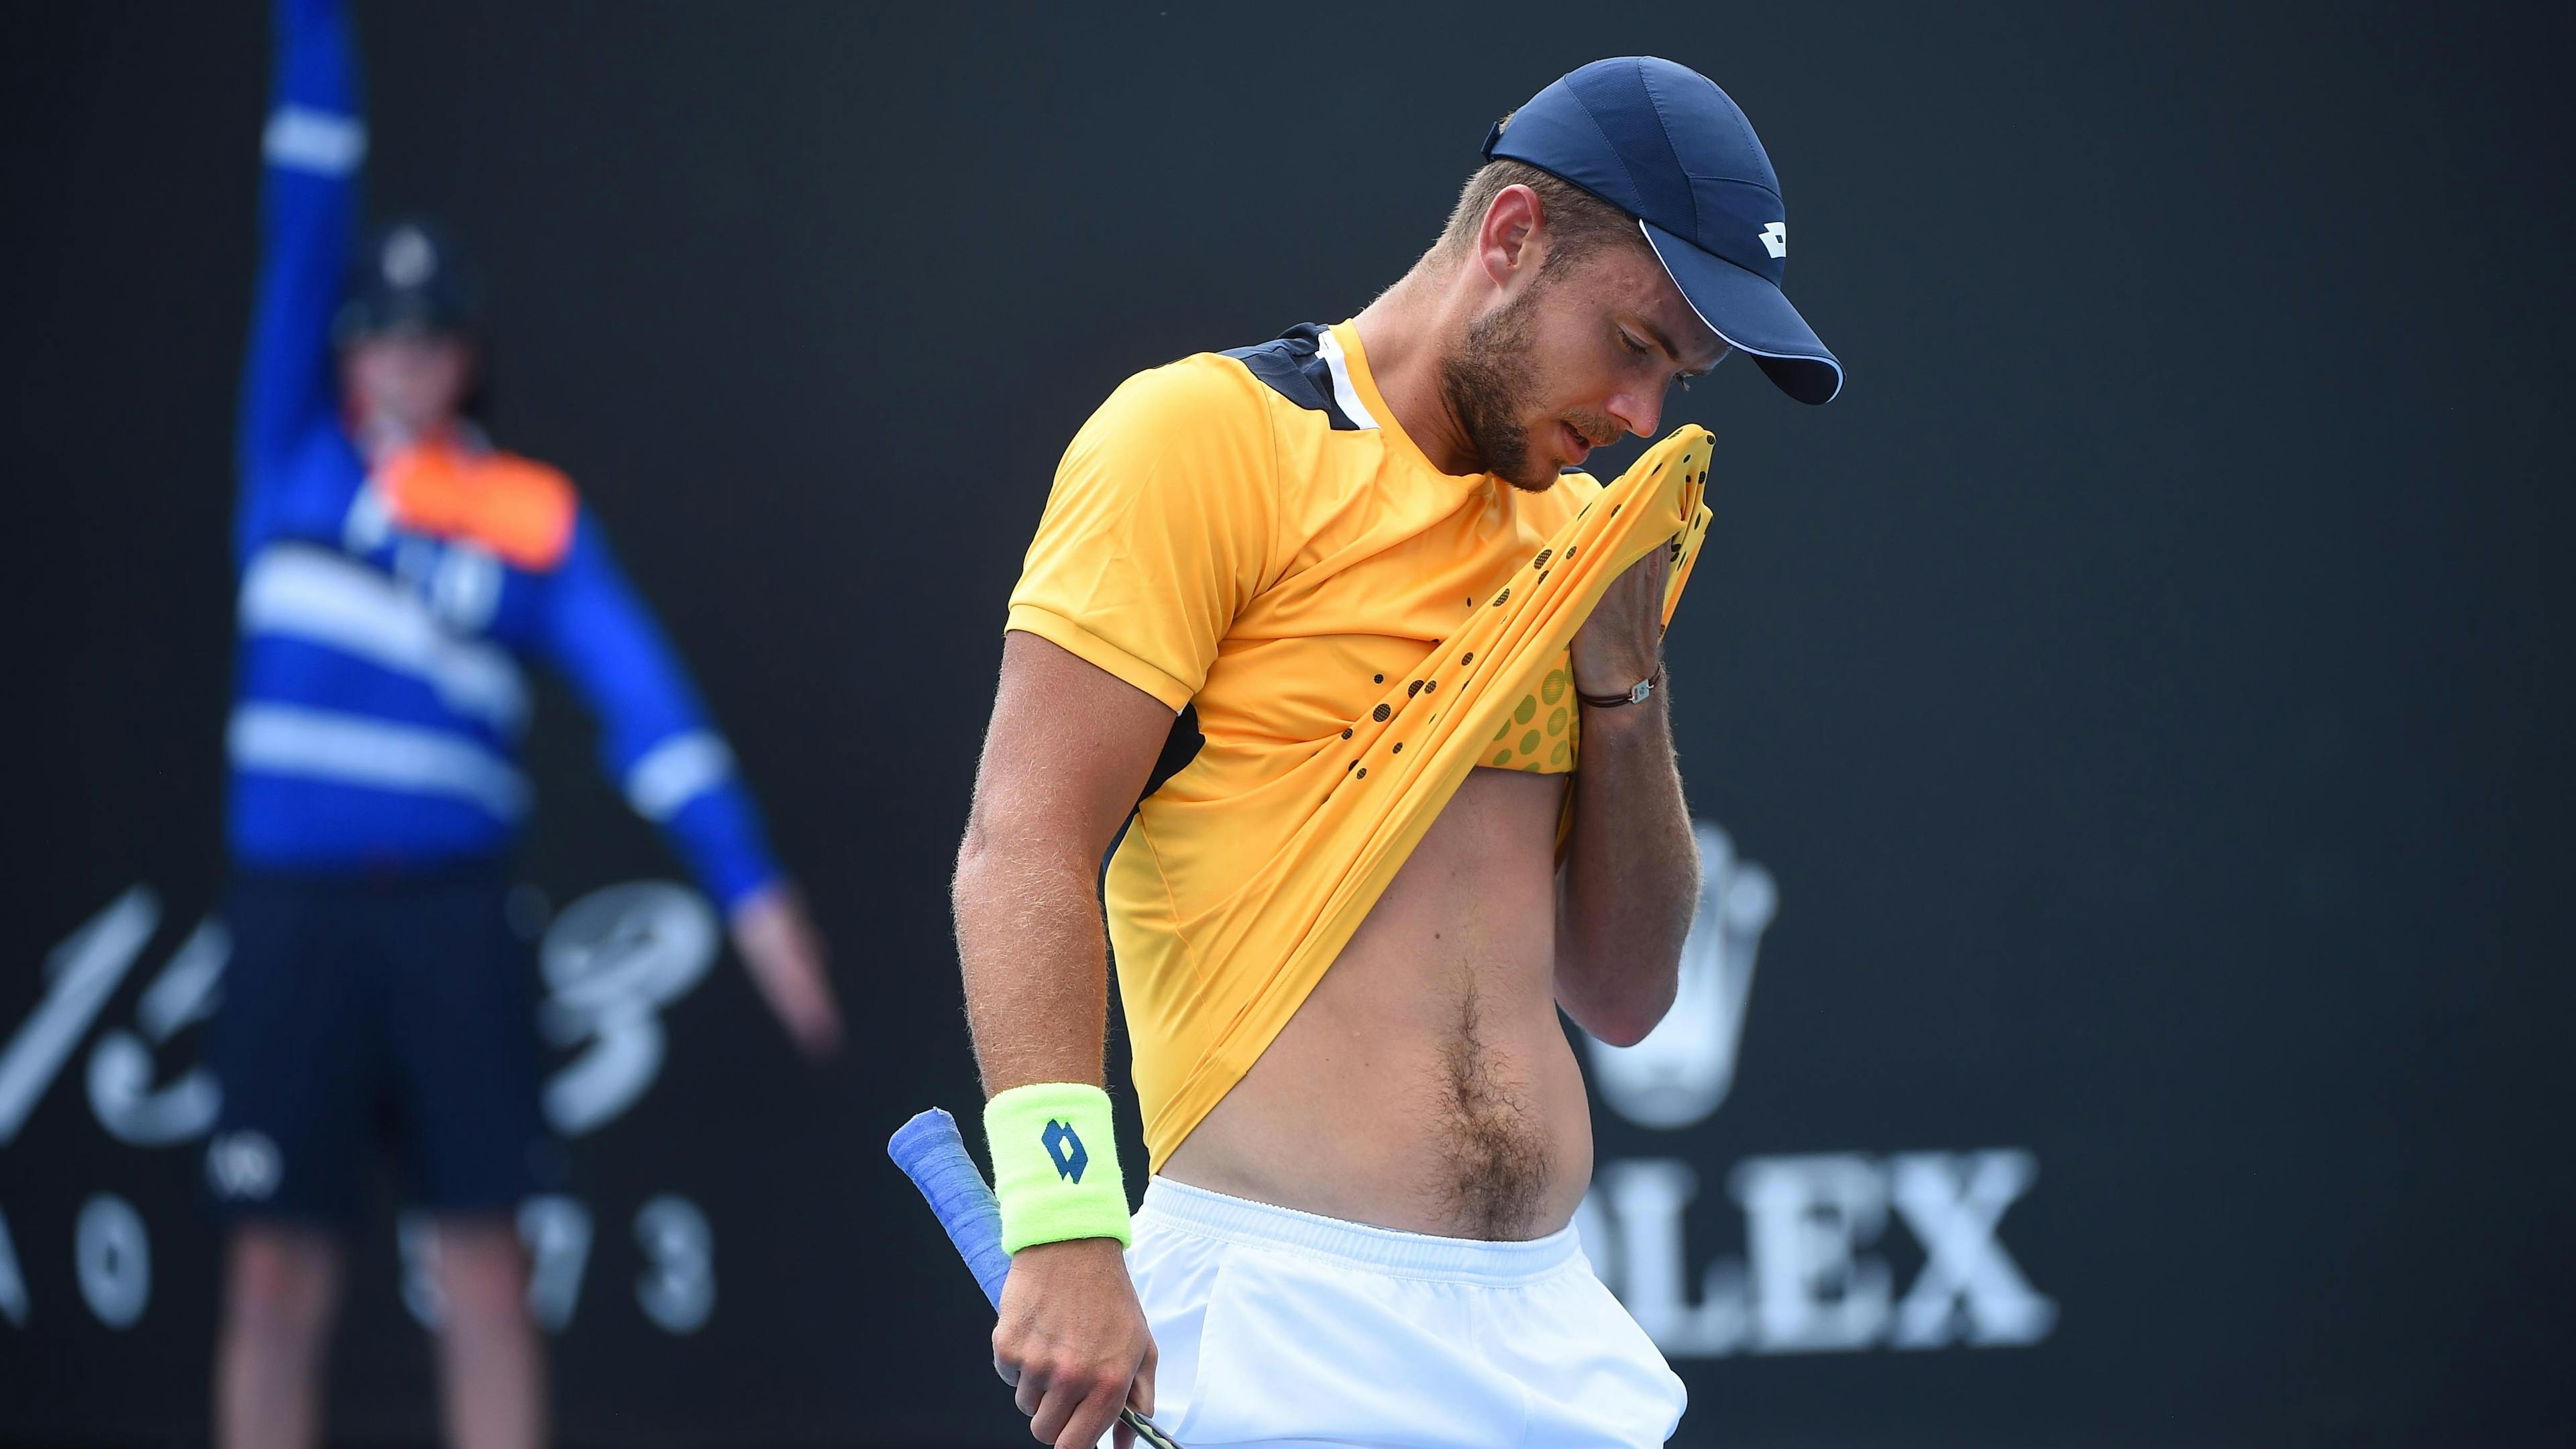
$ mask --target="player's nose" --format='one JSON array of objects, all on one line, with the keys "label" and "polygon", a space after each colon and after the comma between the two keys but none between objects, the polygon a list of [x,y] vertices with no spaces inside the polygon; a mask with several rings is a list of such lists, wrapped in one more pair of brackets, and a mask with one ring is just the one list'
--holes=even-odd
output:
[{"label": "player's nose", "polygon": [[1662,400],[1661,395],[1622,390],[1608,401],[1607,412],[1629,433],[1643,437],[1653,436],[1660,418]]}]

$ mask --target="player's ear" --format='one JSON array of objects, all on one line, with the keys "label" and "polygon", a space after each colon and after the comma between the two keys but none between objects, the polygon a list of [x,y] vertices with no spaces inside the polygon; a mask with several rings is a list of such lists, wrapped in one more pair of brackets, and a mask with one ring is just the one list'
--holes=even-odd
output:
[{"label": "player's ear", "polygon": [[1529,186],[1517,183],[1502,188],[1489,205],[1477,237],[1477,259],[1495,285],[1506,286],[1518,272],[1536,263],[1540,256],[1534,244],[1545,219],[1544,203]]}]

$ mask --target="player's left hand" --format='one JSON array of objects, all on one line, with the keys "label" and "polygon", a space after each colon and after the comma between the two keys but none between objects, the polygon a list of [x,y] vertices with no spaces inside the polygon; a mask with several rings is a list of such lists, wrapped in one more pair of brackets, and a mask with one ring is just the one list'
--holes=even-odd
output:
[{"label": "player's left hand", "polygon": [[1654,675],[1659,666],[1670,549],[1660,545],[1651,549],[1615,579],[1571,644],[1571,658],[1575,690],[1593,696],[1624,695],[1640,681]]},{"label": "player's left hand", "polygon": [[779,881],[746,896],[732,909],[730,923],[732,939],[762,997],[805,1055],[818,1061],[836,1051],[842,1032],[839,1008],[826,971],[824,945],[794,887]]}]

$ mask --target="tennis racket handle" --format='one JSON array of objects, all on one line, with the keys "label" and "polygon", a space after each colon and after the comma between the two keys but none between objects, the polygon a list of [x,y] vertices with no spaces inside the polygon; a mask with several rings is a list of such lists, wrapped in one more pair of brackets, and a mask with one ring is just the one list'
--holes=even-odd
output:
[{"label": "tennis racket handle", "polygon": [[1001,1218],[996,1198],[966,1148],[952,1115],[936,1107],[914,1116],[888,1142],[888,1154],[916,1185],[997,1312],[1012,1260],[1001,1244]]},{"label": "tennis racket handle", "polygon": [[[1010,1255],[1001,1247],[1001,1222],[997,1200],[968,1152],[952,1115],[935,1107],[913,1117],[888,1142],[889,1157],[913,1180],[996,1310],[1010,1270]],[[1181,1449],[1153,1420],[1125,1407],[1119,1418],[1136,1432],[1137,1442],[1155,1449]]]}]

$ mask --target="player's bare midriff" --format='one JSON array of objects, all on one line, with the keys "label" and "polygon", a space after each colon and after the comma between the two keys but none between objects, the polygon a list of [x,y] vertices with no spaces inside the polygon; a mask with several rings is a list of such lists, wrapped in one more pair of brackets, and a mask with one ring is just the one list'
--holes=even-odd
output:
[{"label": "player's bare midriff", "polygon": [[1488,1240],[1524,1240],[1552,1233],[1571,1219],[1589,1180],[1592,1148],[1583,1079],[1554,1006],[1555,830],[1569,777],[1474,768],[1329,971],[1248,1073],[1175,1150],[1161,1171],[1178,1182],[1322,1215],[1413,1232]]}]

